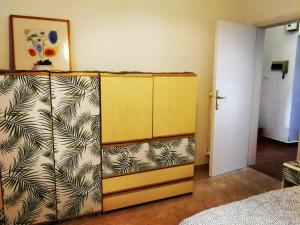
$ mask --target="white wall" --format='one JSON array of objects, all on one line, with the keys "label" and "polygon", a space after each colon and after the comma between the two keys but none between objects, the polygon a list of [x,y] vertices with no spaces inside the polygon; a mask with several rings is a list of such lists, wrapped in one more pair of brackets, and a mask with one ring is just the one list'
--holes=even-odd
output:
[{"label": "white wall", "polygon": [[8,18],[10,14],[62,18],[71,19],[71,45],[73,70],[100,70],[119,71],[126,70],[162,72],[179,71],[191,71],[198,74],[197,124],[196,143],[196,160],[197,164],[207,162],[206,152],[208,147],[208,133],[209,127],[208,110],[209,100],[208,96],[212,86],[214,42],[215,23],[219,19],[242,23],[247,23],[248,4],[246,0],[107,0],[54,0],[50,1],[28,0],[0,0],[0,69],[9,69],[9,39]]},{"label": "white wall", "polygon": [[[300,32],[286,32],[285,27],[282,26],[266,29],[265,38],[264,59],[264,63],[262,87],[261,101],[260,120],[260,127],[262,127],[264,131],[263,135],[279,141],[288,142],[290,128],[291,108],[292,102],[293,88],[297,42],[298,36]],[[272,61],[277,61],[280,60],[289,60],[289,70],[284,79],[282,79],[282,73],[277,71],[271,71],[271,65]]]}]

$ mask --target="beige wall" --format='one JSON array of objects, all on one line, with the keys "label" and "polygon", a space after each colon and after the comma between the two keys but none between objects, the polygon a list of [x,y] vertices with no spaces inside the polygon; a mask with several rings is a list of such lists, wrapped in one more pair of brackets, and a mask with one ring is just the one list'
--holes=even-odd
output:
[{"label": "beige wall", "polygon": [[249,13],[248,20],[250,24],[267,25],[274,23],[281,23],[281,22],[300,18],[300,1],[298,0],[248,0],[249,7],[248,5]]},{"label": "beige wall", "polygon": [[215,25],[217,20],[221,19],[243,23],[247,22],[247,7],[244,0],[76,0],[54,0],[50,1],[26,0],[0,0],[0,69],[9,69],[8,20],[10,14],[63,18],[70,19],[71,25],[72,61],[74,70],[104,70],[115,71],[128,70],[161,72],[165,71],[191,71],[198,74],[197,139],[197,149],[196,160],[198,164],[206,162],[205,154],[208,144],[208,95],[212,85],[214,38]]}]

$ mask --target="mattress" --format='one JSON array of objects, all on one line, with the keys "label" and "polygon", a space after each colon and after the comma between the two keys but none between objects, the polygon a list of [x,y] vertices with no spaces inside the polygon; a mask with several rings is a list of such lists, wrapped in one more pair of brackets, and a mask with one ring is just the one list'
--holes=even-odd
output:
[{"label": "mattress", "polygon": [[300,186],[299,186],[289,188],[273,191],[258,195],[239,201],[206,210],[184,220],[179,225],[275,225],[300,225]]}]

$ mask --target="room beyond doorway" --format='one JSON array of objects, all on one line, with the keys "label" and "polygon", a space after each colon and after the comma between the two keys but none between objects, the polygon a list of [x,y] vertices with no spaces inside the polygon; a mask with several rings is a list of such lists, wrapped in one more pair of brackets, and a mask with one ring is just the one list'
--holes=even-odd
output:
[{"label": "room beyond doorway", "polygon": [[261,137],[258,141],[257,146],[256,165],[250,167],[256,170],[272,177],[278,180],[282,179],[281,175],[282,167],[282,163],[290,161],[295,160],[297,155],[297,148],[298,144],[296,143],[287,144],[267,138]]},{"label": "room beyond doorway", "polygon": [[299,136],[300,120],[300,38],[299,22],[294,22],[288,24],[266,28],[265,32],[263,54],[262,79],[260,102],[259,125],[256,158],[256,165],[251,167],[255,169],[277,179],[281,180],[282,163],[292,161],[297,159],[297,149]]}]

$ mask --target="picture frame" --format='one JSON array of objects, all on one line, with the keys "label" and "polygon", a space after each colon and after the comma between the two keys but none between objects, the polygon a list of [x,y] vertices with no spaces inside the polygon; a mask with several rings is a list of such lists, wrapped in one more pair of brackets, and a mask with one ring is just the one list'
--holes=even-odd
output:
[{"label": "picture frame", "polygon": [[20,70],[39,70],[62,71],[67,71],[71,70],[70,29],[70,21],[66,19],[60,19],[17,15],[10,15],[10,31],[11,53],[11,66],[13,71]]}]

